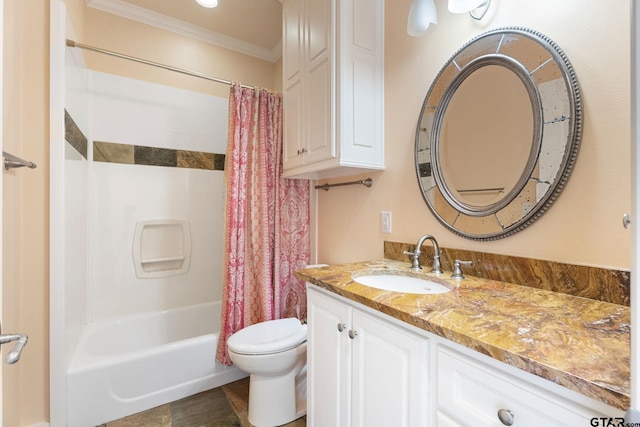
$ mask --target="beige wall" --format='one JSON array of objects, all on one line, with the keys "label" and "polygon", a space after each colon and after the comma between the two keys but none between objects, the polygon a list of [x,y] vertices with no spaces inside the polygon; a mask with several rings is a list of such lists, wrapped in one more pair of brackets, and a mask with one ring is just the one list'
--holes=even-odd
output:
[{"label": "beige wall", "polygon": [[[251,85],[277,90],[281,87],[281,60],[271,63],[217,46],[140,23],[87,7],[84,0],[61,0],[67,5],[68,24],[68,34],[75,34],[75,41],[82,43],[182,69],[198,72],[210,76]],[[229,86],[96,53],[83,51],[89,68],[103,72],[169,85],[222,97],[228,97]]]},{"label": "beige wall", "polygon": [[[424,233],[434,234],[442,246],[580,264],[630,269],[630,232],[621,226],[622,215],[630,210],[630,82],[629,44],[630,32],[629,1],[590,0],[540,1],[518,0],[494,1],[488,16],[480,23],[467,16],[448,13],[445,0],[436,0],[439,24],[435,32],[419,38],[408,37],[405,25],[411,0],[386,1],[385,36],[385,114],[386,171],[361,175],[374,177],[374,185],[370,190],[359,186],[339,188],[319,194],[319,262],[336,263],[381,258],[383,254],[383,240],[414,243]],[[551,38],[564,50],[575,69],[581,86],[584,106],[584,133],[581,150],[574,171],[561,195],[547,213],[527,229],[511,237],[493,242],[476,242],[456,236],[438,223],[421,197],[414,171],[413,146],[415,128],[423,99],[439,69],[459,47],[479,33],[501,26],[525,26],[539,31]],[[380,233],[380,210],[390,210],[393,214],[393,234]]]},{"label": "beige wall", "polygon": [[73,36],[77,41],[84,40],[84,25],[81,24],[85,22],[85,14],[87,9],[85,0],[62,0],[66,7],[67,11],[67,36]]},{"label": "beige wall", "polygon": [[[116,16],[88,7],[85,12],[84,37],[80,42],[105,49],[117,52],[231,81],[238,81],[244,84],[268,88],[273,88],[275,67],[273,63],[248,56],[210,44]],[[104,55],[86,51],[84,56],[90,69],[177,87],[227,98],[230,86],[173,72]]]},{"label": "beige wall", "polygon": [[[48,106],[49,4],[41,0],[6,0],[4,4],[4,71],[3,138],[4,150],[37,163],[37,170],[21,169],[3,173],[3,307],[2,330],[6,333],[27,333],[30,339],[19,363],[15,365],[2,364],[3,374],[3,421],[5,426],[24,426],[48,419],[48,202],[48,165],[49,115]],[[4,353],[12,346],[7,345],[3,347]]]}]

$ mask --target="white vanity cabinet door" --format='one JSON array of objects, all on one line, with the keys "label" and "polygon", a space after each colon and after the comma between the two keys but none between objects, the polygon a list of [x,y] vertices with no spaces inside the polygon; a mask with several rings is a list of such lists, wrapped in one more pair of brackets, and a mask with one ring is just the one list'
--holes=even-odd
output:
[{"label": "white vanity cabinet door", "polygon": [[307,425],[316,427],[337,426],[379,427],[398,426],[428,426],[429,392],[429,340],[425,337],[408,330],[368,310],[356,308],[350,303],[308,286],[307,295],[308,346],[307,351]]},{"label": "white vanity cabinet door", "polygon": [[364,427],[377,426],[383,427],[392,426],[428,426],[429,368],[428,340],[424,337],[413,333],[376,316],[356,309],[353,313],[353,337],[352,364],[352,426]]},{"label": "white vanity cabinet door", "polygon": [[351,344],[348,335],[348,326],[351,320],[351,314],[352,310],[350,306],[320,292],[308,286],[307,291],[307,421],[308,427],[343,426],[350,426],[350,374]]},{"label": "white vanity cabinet door", "polygon": [[450,416],[445,412],[441,410],[437,410],[437,416],[436,414],[437,422],[437,427],[466,427],[464,424],[456,420]]},{"label": "white vanity cabinet door", "polygon": [[[516,427],[561,426],[569,427],[590,425],[591,418],[601,415],[551,392],[539,388],[535,385],[445,347],[439,346],[437,352],[437,376],[438,426],[455,426],[454,419],[459,421],[461,426],[488,427],[499,427],[505,425],[512,425]],[[503,424],[497,415],[500,410],[510,411],[513,416],[513,424]]]}]

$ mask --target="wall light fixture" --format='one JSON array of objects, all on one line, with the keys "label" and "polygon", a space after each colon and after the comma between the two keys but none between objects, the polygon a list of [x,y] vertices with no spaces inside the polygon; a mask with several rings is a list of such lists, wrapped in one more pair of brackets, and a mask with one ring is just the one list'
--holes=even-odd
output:
[{"label": "wall light fixture", "polygon": [[448,10],[453,13],[464,13],[468,12],[473,19],[480,20],[484,17],[488,10],[491,2],[491,0],[448,0]]},{"label": "wall light fixture", "polygon": [[418,37],[431,32],[435,30],[437,26],[437,12],[434,0],[413,0],[410,8],[407,25],[407,33],[411,36]]},{"label": "wall light fixture", "polygon": [[217,6],[218,4],[218,0],[196,0],[198,4],[199,4],[204,7],[211,8],[213,8]]}]

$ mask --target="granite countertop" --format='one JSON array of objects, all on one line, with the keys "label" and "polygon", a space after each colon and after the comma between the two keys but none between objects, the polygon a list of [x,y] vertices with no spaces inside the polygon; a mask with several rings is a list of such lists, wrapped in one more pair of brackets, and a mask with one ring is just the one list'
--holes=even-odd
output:
[{"label": "granite countertop", "polygon": [[[450,279],[450,272],[436,275],[425,270],[415,273],[410,270],[407,262],[381,260],[299,270],[295,273],[298,278],[403,321],[506,363],[623,410],[628,409],[630,402],[630,308],[625,306],[503,282],[468,276],[462,281]],[[453,291],[442,294],[425,295],[391,292],[368,287],[355,282],[352,277],[373,273],[399,273],[423,277],[450,287]]]}]

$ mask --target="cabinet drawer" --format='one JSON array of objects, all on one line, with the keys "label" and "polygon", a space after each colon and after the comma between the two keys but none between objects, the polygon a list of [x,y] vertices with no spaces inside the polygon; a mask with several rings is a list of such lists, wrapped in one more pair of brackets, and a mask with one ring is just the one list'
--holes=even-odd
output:
[{"label": "cabinet drawer", "polygon": [[[504,424],[518,427],[561,426],[589,426],[591,417],[599,416],[591,410],[521,379],[447,348],[440,346],[437,352],[438,371],[437,376],[437,394],[439,410],[444,411],[458,420],[464,425],[479,427],[484,426],[499,427],[503,425],[498,416],[499,410],[509,410],[513,416],[513,424]],[[442,425],[452,425],[446,422]]]}]

